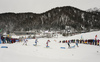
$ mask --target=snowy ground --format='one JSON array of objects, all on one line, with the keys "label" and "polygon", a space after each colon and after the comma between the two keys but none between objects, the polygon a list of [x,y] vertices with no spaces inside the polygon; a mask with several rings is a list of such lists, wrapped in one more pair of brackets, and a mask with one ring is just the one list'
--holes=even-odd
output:
[{"label": "snowy ground", "polygon": [[[77,47],[69,49],[67,44],[65,43],[59,43],[59,40],[64,40],[66,39],[67,41],[67,38],[59,36],[58,38],[39,38],[38,41],[38,46],[33,46],[33,45],[35,41],[35,39],[28,39],[28,44],[27,46],[23,45],[22,46],[23,42],[20,42],[12,44],[0,44],[0,47],[3,46],[8,46],[8,48],[0,48],[0,58],[0,62],[35,62],[33,61],[38,62],[96,62],[100,61],[100,48],[99,46],[91,45],[83,44],[79,44],[79,47]],[[46,47],[46,43],[48,39],[52,42],[49,43],[50,48],[46,48],[45,45]],[[59,47],[66,47],[66,49],[62,49]],[[76,45],[73,43],[71,43],[71,46]],[[70,38],[75,38],[76,37],[80,35],[78,35],[74,37],[72,37]],[[96,33],[98,32],[95,33],[97,34],[100,32]]]}]

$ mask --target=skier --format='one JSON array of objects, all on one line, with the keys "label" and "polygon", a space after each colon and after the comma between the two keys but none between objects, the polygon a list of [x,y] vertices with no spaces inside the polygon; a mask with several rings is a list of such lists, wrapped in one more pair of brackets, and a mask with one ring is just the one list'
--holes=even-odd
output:
[{"label": "skier", "polygon": [[76,41],[76,46],[79,47],[78,45],[78,41]]},{"label": "skier", "polygon": [[29,41],[25,38],[27,37],[25,37],[23,45],[26,45],[27,47],[27,41]]},{"label": "skier", "polygon": [[37,41],[38,42],[36,38],[35,43],[35,45],[37,45]]},{"label": "skier", "polygon": [[45,43],[47,44],[46,47],[50,47],[48,46],[48,42],[49,42],[51,41],[49,40]]},{"label": "skier", "polygon": [[68,40],[68,48],[70,48],[70,42]]}]

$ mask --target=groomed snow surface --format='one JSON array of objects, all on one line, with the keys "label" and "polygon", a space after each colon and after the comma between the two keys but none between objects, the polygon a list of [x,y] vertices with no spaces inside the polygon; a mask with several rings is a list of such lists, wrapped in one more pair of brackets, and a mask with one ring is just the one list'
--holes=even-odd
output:
[{"label": "groomed snow surface", "polygon": [[[78,35],[77,35],[69,37],[64,37],[60,36],[57,38],[38,38],[38,41],[37,46],[33,46],[34,43],[35,45],[35,39],[28,39],[27,46],[23,45],[23,42],[19,42],[12,44],[0,44],[0,47],[3,46],[8,46],[8,48],[0,48],[0,58],[0,62],[99,62],[100,60],[100,46],[91,45],[87,44],[79,44],[79,47],[75,46],[75,48],[68,48],[68,47],[67,43],[59,43],[60,39],[62,42],[62,40],[81,38],[81,35],[83,35],[86,40],[85,36],[86,37],[87,36],[91,37],[89,35],[93,35],[91,36],[92,39],[92,36],[95,38],[95,35],[98,35],[99,38],[100,31],[95,32],[89,33]],[[50,48],[46,48],[46,43],[48,39],[52,42],[49,42],[49,44]],[[69,44],[72,46],[76,44],[74,43]],[[67,49],[61,49],[61,47],[65,47]]]}]

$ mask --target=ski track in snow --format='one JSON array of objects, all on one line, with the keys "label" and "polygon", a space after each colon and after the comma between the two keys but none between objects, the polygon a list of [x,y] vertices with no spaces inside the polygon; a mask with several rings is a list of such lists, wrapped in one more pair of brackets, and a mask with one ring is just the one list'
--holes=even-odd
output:
[{"label": "ski track in snow", "polygon": [[[91,45],[87,44],[79,44],[79,47],[74,46],[76,47],[74,48],[68,48],[68,47],[67,43],[59,43],[60,40],[64,40],[68,38],[64,37],[60,38],[62,37],[58,38],[39,38],[38,41],[37,46],[33,46],[34,42],[35,44],[35,39],[28,39],[28,43],[27,43],[28,45],[27,46],[23,45],[23,42],[19,42],[12,44],[0,44],[0,47],[3,46],[8,46],[8,48],[0,48],[0,58],[0,62],[35,62],[33,61],[38,62],[68,62],[66,61],[71,62],[96,62],[100,61],[100,46]],[[46,43],[48,39],[52,42],[49,42],[49,44],[50,48],[46,48]],[[75,43],[71,43],[71,46],[75,45]],[[67,49],[62,49],[59,47],[64,47]]]}]

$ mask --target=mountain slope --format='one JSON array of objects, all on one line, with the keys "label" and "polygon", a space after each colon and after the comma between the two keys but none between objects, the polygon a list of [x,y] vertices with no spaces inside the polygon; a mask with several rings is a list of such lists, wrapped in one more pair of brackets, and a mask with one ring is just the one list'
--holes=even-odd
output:
[{"label": "mountain slope", "polygon": [[46,12],[40,14],[30,13],[4,13],[0,14],[0,28],[4,30],[2,31],[19,31],[23,30],[25,31],[35,29],[50,29],[50,28],[58,30],[56,29],[65,29],[65,26],[70,26],[74,28],[75,30],[80,31],[84,30],[86,31],[90,31],[90,29],[100,29],[99,24],[100,26],[100,12],[89,12],[83,11],[79,9],[69,6],[63,6],[65,7],[60,7],[54,8]]}]

